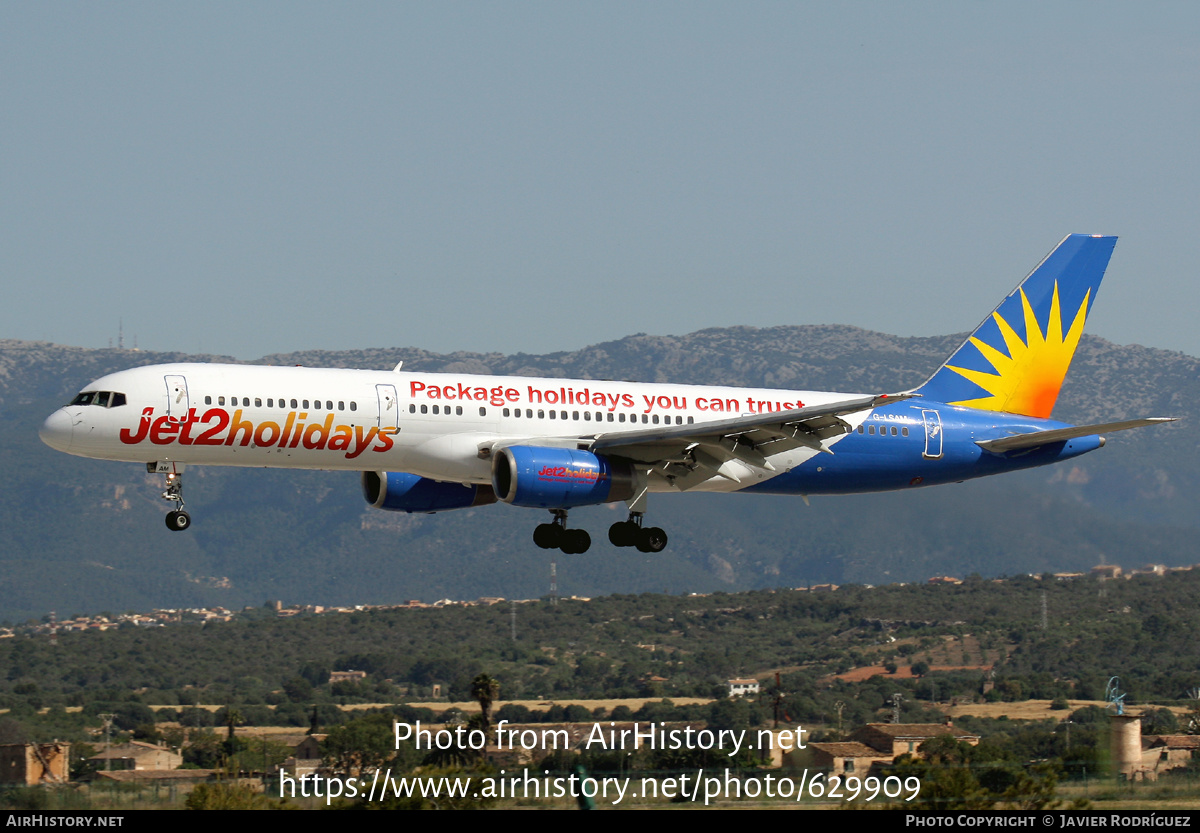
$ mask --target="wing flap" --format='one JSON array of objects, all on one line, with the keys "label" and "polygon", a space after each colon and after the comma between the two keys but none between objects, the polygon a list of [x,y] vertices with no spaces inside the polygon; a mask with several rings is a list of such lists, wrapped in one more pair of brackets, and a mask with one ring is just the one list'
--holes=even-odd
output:
[{"label": "wing flap", "polygon": [[801,445],[820,444],[822,440],[845,433],[849,427],[840,416],[911,398],[911,394],[885,394],[873,396],[864,396],[827,404],[695,424],[667,426],[636,431],[597,434],[588,447],[593,452],[616,449],[631,450],[643,446],[684,442],[697,443],[743,437],[756,446],[767,442],[792,440]]},{"label": "wing flap", "polygon": [[832,454],[825,441],[849,432],[850,426],[841,416],[910,398],[910,393],[861,396],[826,404],[790,410],[743,416],[710,422],[658,427],[644,430],[596,435],[587,446],[589,451],[607,453],[652,465],[651,474],[665,477],[682,492],[701,484],[715,475],[738,484],[754,470],[774,472],[775,468],[767,458],[771,455],[803,447]]}]

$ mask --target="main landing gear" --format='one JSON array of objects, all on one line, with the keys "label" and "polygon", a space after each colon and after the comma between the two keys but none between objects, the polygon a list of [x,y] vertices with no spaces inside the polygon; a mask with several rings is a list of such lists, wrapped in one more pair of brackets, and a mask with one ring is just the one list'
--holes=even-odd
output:
[{"label": "main landing gear", "polygon": [[566,528],[567,516],[567,511],[562,509],[551,510],[555,519],[550,523],[538,525],[534,531],[533,537],[536,545],[544,549],[559,549],[566,554],[580,554],[585,552],[590,548],[591,542],[590,535],[583,529],[570,529]]},{"label": "main landing gear", "polygon": [[668,537],[663,529],[656,527],[642,527],[644,513],[631,511],[628,520],[611,524],[609,531],[609,540],[616,547],[627,547],[634,546],[640,551],[646,553],[654,553],[661,552],[667,545]]},{"label": "main landing gear", "polygon": [[[182,494],[182,472],[173,471],[166,473],[166,490],[161,494],[162,498],[177,504],[177,509],[167,512],[165,520],[167,528],[173,531],[182,531],[188,529],[191,524],[190,514],[183,510],[184,502]],[[158,470],[152,462],[147,468],[153,473]]]},{"label": "main landing gear", "polygon": [[[555,518],[552,522],[539,525],[534,530],[533,538],[536,545],[543,549],[559,549],[566,554],[582,554],[590,548],[591,538],[586,530],[567,528],[567,509],[551,510]],[[665,549],[669,538],[663,529],[656,527],[642,527],[643,512],[630,512],[629,520],[615,523],[610,527],[608,536],[611,543],[618,547],[635,547],[643,553],[657,553]]]}]

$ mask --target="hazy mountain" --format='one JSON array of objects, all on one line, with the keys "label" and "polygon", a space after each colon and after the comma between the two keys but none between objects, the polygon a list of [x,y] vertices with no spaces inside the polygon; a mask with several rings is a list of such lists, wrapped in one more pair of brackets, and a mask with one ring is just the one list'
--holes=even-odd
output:
[{"label": "hazy mountain", "polygon": [[[228,360],[220,357],[73,348],[33,342],[0,341],[0,413],[8,428],[0,437],[5,476],[0,483],[0,618],[202,604],[253,605],[268,599],[329,604],[493,595],[530,598],[548,591],[550,554],[533,546],[530,533],[546,514],[502,505],[429,516],[398,515],[366,509],[353,474],[214,468],[189,469],[187,494],[195,525],[186,533],[170,533],[162,523],[161,479],[136,464],[105,463],[62,455],[37,441],[38,423],[88,382],[115,369],[169,361]],[[1200,383],[1200,360],[1181,354],[1084,337],[1055,415],[1079,423],[1159,414],[1185,418],[1179,423],[1111,436],[1107,447],[1068,464],[994,479],[901,494],[814,498],[810,507],[797,498],[675,495],[652,498],[649,517],[671,534],[669,550],[655,557],[608,547],[605,528],[625,510],[597,507],[572,511],[572,522],[591,530],[594,548],[582,556],[557,555],[559,593],[588,595],[649,590],[678,592],[800,585],[818,581],[874,583],[924,579],[932,575],[1085,569],[1097,563],[1196,563],[1198,448],[1193,436]],[[259,363],[390,369],[403,359],[405,369],[872,392],[905,389],[925,379],[963,337],[901,338],[844,326],[711,329],[684,336],[634,336],[574,352],[545,355],[435,354],[413,348],[299,353],[264,357]]]}]

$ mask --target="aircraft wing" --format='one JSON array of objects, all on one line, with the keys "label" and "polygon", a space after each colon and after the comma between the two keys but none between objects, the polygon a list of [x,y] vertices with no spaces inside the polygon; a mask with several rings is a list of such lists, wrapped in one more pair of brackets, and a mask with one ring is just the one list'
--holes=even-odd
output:
[{"label": "aircraft wing", "polygon": [[911,394],[885,394],[862,396],[827,404],[687,425],[664,426],[628,432],[595,434],[588,446],[589,451],[606,453],[654,465],[663,474],[670,474],[682,490],[708,479],[715,474],[738,483],[737,468],[729,465],[734,460],[749,466],[774,471],[768,455],[802,447],[833,454],[824,441],[849,432],[850,426],[842,416],[909,398]]},{"label": "aircraft wing", "polygon": [[1032,448],[1052,443],[1065,441],[1071,439],[1175,421],[1177,418],[1143,418],[1110,423],[1079,426],[1045,431],[1031,432],[990,440],[977,441],[977,445],[989,452],[1001,453]]}]

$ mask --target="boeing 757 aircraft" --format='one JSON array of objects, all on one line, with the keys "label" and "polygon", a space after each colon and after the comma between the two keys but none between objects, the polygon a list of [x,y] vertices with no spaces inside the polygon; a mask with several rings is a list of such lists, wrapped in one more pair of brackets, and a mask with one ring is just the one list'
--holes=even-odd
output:
[{"label": "boeing 757 aircraft", "polygon": [[654,553],[665,549],[668,534],[644,523],[650,494],[689,491],[788,494],[835,494],[920,488],[1054,463],[1102,447],[1102,434],[1171,420],[1155,417],[1075,427],[1049,418],[1117,238],[1070,234],[1054,249],[924,384],[909,392],[864,394],[430,373],[192,363],[148,366],[113,373],[87,385],[71,402],[46,418],[39,435],[52,448],[85,457],[140,463],[166,477],[167,527],[182,531],[192,524],[183,502],[183,474],[188,465],[223,465],[359,471],[366,502],[382,510],[430,513],[500,502],[550,511],[552,519],[533,530],[536,545],[579,554],[591,547],[588,532],[567,525],[573,507],[624,501],[629,517],[609,527],[610,543]]}]

